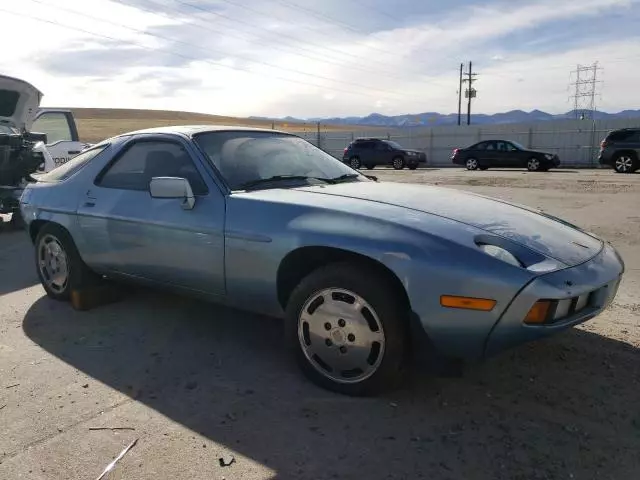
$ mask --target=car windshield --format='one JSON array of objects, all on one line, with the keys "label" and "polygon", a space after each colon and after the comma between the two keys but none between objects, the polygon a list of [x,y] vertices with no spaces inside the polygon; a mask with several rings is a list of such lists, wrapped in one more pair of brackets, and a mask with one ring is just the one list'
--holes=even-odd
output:
[{"label": "car windshield", "polygon": [[510,142],[516,149],[521,150],[526,150],[526,148],[517,142],[513,141]]},{"label": "car windshield", "polygon": [[387,140],[387,141],[384,142],[386,143],[392,147],[396,149],[403,149],[403,147],[399,144],[396,142]]},{"label": "car windshield", "polygon": [[224,131],[203,133],[195,135],[194,140],[219,172],[232,190],[239,190],[249,186],[266,188],[274,185],[276,181],[279,187],[287,184],[304,182],[315,184],[324,184],[336,181],[370,181],[357,172],[301,138],[285,134],[253,131]]}]

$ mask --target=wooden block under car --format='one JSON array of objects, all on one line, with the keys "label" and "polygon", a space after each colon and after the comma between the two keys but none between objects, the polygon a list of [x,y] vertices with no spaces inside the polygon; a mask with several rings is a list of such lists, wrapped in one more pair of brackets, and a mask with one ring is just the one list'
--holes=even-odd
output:
[{"label": "wooden block under car", "polygon": [[124,294],[123,290],[119,287],[111,284],[105,284],[79,289],[75,289],[71,291],[71,303],[74,309],[77,310],[84,311],[108,304],[118,302],[123,298]]}]

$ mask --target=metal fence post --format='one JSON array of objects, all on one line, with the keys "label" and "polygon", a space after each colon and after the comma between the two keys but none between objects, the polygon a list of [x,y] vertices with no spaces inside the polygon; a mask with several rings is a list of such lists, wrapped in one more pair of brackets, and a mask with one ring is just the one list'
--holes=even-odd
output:
[{"label": "metal fence post", "polygon": [[532,149],[533,147],[533,129],[531,126],[528,130],[528,143],[527,148]]},{"label": "metal fence post", "polygon": [[429,142],[429,155],[427,161],[428,163],[429,161],[433,162],[433,143],[434,135],[433,128],[430,129]]}]

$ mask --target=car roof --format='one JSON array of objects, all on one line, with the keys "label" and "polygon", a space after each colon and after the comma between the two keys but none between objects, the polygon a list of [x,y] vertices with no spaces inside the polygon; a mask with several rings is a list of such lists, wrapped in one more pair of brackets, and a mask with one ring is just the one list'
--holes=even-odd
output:
[{"label": "car roof", "polygon": [[167,126],[150,128],[138,130],[121,134],[114,138],[143,134],[175,134],[188,136],[192,136],[199,133],[223,131],[236,131],[259,132],[268,132],[282,134],[293,135],[287,132],[271,129],[241,126],[225,125],[178,125],[174,126]]}]

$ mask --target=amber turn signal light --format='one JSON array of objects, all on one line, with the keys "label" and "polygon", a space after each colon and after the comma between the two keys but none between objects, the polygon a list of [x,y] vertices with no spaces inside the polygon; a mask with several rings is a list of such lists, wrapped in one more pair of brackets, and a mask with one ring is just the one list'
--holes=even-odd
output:
[{"label": "amber turn signal light", "polygon": [[550,309],[552,305],[552,301],[546,300],[539,300],[532,306],[524,320],[528,324],[542,324],[547,320]]},{"label": "amber turn signal light", "polygon": [[497,301],[490,299],[486,299],[467,297],[442,295],[440,298],[440,302],[443,307],[484,311],[491,311],[494,307]]}]

